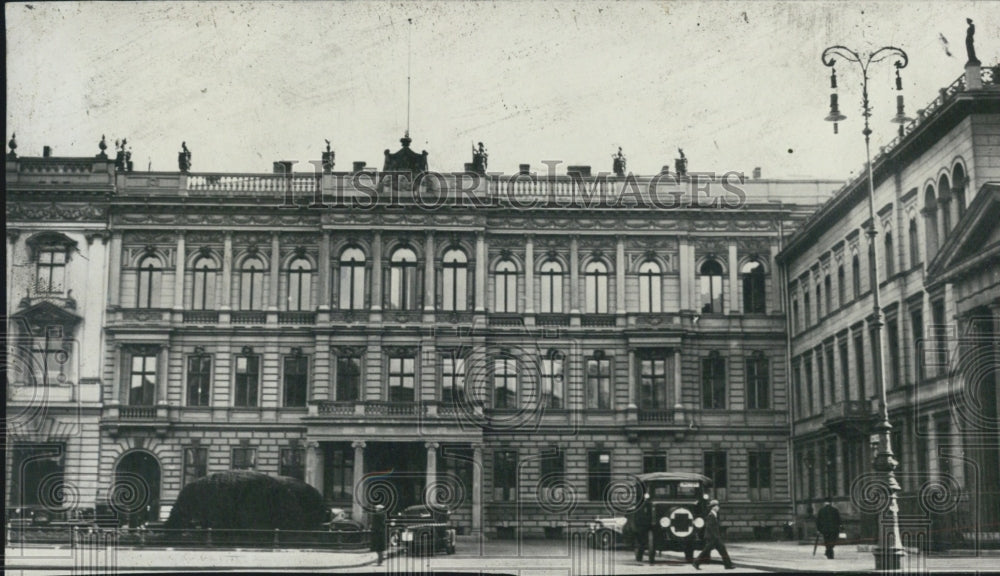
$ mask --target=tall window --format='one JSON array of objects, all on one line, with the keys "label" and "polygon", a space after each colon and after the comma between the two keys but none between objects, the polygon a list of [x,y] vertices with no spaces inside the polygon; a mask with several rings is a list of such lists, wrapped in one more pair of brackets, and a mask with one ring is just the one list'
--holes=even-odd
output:
[{"label": "tall window", "polygon": [[640,395],[640,408],[647,410],[665,410],[671,408],[668,398],[667,379],[667,360],[662,357],[649,356],[639,359]]},{"label": "tall window", "polygon": [[517,498],[518,462],[518,453],[514,450],[498,450],[494,455],[494,471],[493,475],[494,483],[494,501],[502,501],[506,502],[513,501]]},{"label": "tall window", "polygon": [[563,294],[562,290],[563,270],[560,263],[550,259],[543,263],[540,270],[541,292],[540,313],[561,313],[563,310]]},{"label": "tall window", "polygon": [[236,374],[234,406],[239,407],[256,407],[258,403],[258,395],[260,371],[260,356],[253,354],[252,350],[246,349],[236,357]]},{"label": "tall window", "polygon": [[184,448],[183,486],[191,482],[207,475],[208,449],[203,447],[194,446]]},{"label": "tall window", "polygon": [[231,453],[231,470],[254,470],[256,463],[256,449],[252,447],[233,447]]},{"label": "tall window", "polygon": [[361,357],[350,355],[338,355],[336,362],[335,385],[335,397],[336,401],[341,402],[356,401],[360,400],[361,372]]},{"label": "tall window", "polygon": [[244,260],[241,266],[240,273],[240,310],[261,310],[263,307],[263,289],[264,265],[262,261],[255,257],[251,257]]},{"label": "tall window", "polygon": [[938,246],[938,205],[935,193],[934,187],[929,185],[925,190],[924,201],[924,209],[922,212],[925,216],[925,231],[926,249],[925,254],[927,258],[928,262],[932,261],[937,252]]},{"label": "tall window", "polygon": [[840,360],[841,382],[841,388],[843,392],[845,401],[851,401],[850,384],[850,373],[848,351],[848,345],[846,336],[839,339],[838,348]]},{"label": "tall window", "polygon": [[854,299],[859,299],[861,292],[861,286],[860,263],[858,255],[854,254],[852,257],[852,290]]},{"label": "tall window", "polygon": [[861,330],[857,330],[854,339],[854,351],[856,363],[856,375],[857,386],[859,393],[858,400],[867,400],[867,395],[865,388],[865,366],[863,340],[863,334]]},{"label": "tall window", "polygon": [[921,383],[924,379],[926,374],[925,367],[923,325],[922,312],[919,308],[911,312],[912,345],[915,371],[914,372],[917,384]]},{"label": "tall window", "polygon": [[563,450],[559,446],[543,448],[541,455],[539,487],[542,491],[546,491],[550,501],[557,501],[562,495],[554,492],[562,487],[561,486],[565,480],[565,455]]},{"label": "tall window", "polygon": [[324,462],[324,472],[323,476],[324,484],[323,494],[327,500],[342,501],[353,499],[353,489],[354,449],[348,445],[334,445],[325,453]]},{"label": "tall window", "polygon": [[745,313],[764,313],[766,309],[765,296],[765,274],[763,265],[757,261],[752,261],[745,264],[742,269],[743,304]]},{"label": "tall window", "polygon": [[189,406],[208,406],[210,403],[210,388],[212,356],[201,351],[187,357],[187,401]]},{"label": "tall window", "polygon": [[723,291],[723,268],[715,259],[708,259],[702,265],[700,271],[700,294],[703,313],[723,313],[722,299]]},{"label": "tall window", "polygon": [[935,370],[936,377],[940,377],[947,374],[948,366],[948,348],[947,327],[945,317],[945,309],[943,300],[937,300],[931,303],[931,309],[933,325],[934,348],[935,352],[934,356]]},{"label": "tall window", "polygon": [[792,304],[792,329],[793,333],[797,333],[801,331],[802,327],[800,323],[799,303],[797,298],[793,297]]},{"label": "tall window", "polygon": [[710,409],[726,409],[726,388],[725,361],[717,352],[713,352],[707,357],[702,359],[702,386],[703,408]]},{"label": "tall window", "polygon": [[542,393],[542,405],[547,408],[558,409],[564,408],[564,386],[563,363],[563,355],[556,351],[550,351],[541,361]]},{"label": "tall window", "polygon": [[465,359],[450,354],[442,356],[441,360],[442,364],[442,402],[449,404],[453,403],[457,405],[463,404],[467,401],[465,387],[466,368]]},{"label": "tall window", "polygon": [[389,401],[394,402],[413,402],[415,399],[415,357],[408,355],[404,356],[391,356],[389,359]]},{"label": "tall window", "polygon": [[194,265],[192,293],[192,308],[195,310],[209,310],[214,308],[216,276],[217,271],[214,260],[206,255],[197,259]]},{"label": "tall window", "polygon": [[295,478],[301,481],[305,480],[305,449],[298,447],[280,448],[279,475],[289,477]]},{"label": "tall window", "polygon": [[43,293],[61,293],[64,289],[66,258],[66,249],[62,247],[45,247],[39,250],[38,257],[36,279],[36,291]]},{"label": "tall window", "polygon": [[890,373],[887,376],[888,384],[887,388],[902,385],[902,375],[900,371],[899,338],[898,322],[896,318],[892,318],[887,321],[887,338],[889,350],[889,369]]},{"label": "tall window", "polygon": [[950,196],[951,187],[947,175],[942,175],[939,181],[938,193],[943,203],[940,205],[943,235],[942,238],[942,244],[947,235],[951,230],[951,223],[950,212],[948,204],[945,200]]},{"label": "tall window", "polygon": [[769,368],[768,358],[762,352],[756,352],[751,357],[746,359],[746,373],[747,389],[746,393],[748,409],[766,409],[770,407]]},{"label": "tall window", "polygon": [[596,410],[607,410],[611,408],[611,361],[601,352],[586,360],[586,403],[587,409]]},{"label": "tall window", "polygon": [[838,302],[838,306],[844,306],[846,303],[846,281],[844,268],[842,263],[839,262],[837,272],[837,284]]},{"label": "tall window", "polygon": [[833,306],[832,297],[832,282],[829,273],[827,273],[824,278],[825,309],[826,313],[829,314],[834,310]]},{"label": "tall window", "polygon": [[706,451],[703,455],[703,474],[712,480],[716,498],[723,500],[727,499],[725,495],[728,487],[727,462],[727,456],[726,451]]},{"label": "tall window", "polygon": [[661,285],[661,268],[655,261],[647,260],[640,265],[638,273],[639,279],[639,309],[640,313],[660,313],[662,308]]},{"label": "tall window", "polygon": [[288,311],[300,311],[310,309],[311,283],[311,265],[307,259],[303,258],[296,258],[290,263],[288,271]]},{"label": "tall window", "polygon": [[512,261],[508,260],[502,260],[497,264],[495,272],[495,306],[496,312],[505,313],[512,313],[517,311],[517,274],[516,267]]},{"label": "tall window", "polygon": [[444,254],[443,263],[443,311],[466,311],[468,299],[467,276],[468,263],[465,253],[458,249],[450,249]]},{"label": "tall window", "polygon": [[604,451],[588,451],[588,499],[592,501],[598,501],[603,500],[604,493],[611,481],[611,453]]},{"label": "tall window", "polygon": [[599,261],[592,261],[586,266],[584,271],[585,277],[585,313],[592,314],[603,314],[608,312],[608,270],[606,265]]},{"label": "tall window", "polygon": [[916,219],[911,217],[909,221],[908,234],[910,265],[912,268],[920,263],[918,232]]},{"label": "tall window", "polygon": [[887,230],[884,235],[885,266],[886,272],[886,279],[892,276],[895,272],[894,250],[892,232]]},{"label": "tall window", "polygon": [[817,324],[821,321],[824,313],[823,308],[822,286],[817,279],[817,283],[815,288],[816,296],[816,314]]},{"label": "tall window", "polygon": [[46,386],[61,382],[60,376],[65,377],[64,369],[68,361],[72,348],[72,342],[64,338],[64,326],[46,326],[44,330],[44,337],[31,338],[31,358],[27,360],[27,364],[37,369],[28,370],[26,375],[30,378],[34,385],[41,385]]},{"label": "tall window", "polygon": [[767,501],[771,499],[771,485],[772,481],[771,456],[771,451],[752,451],[748,453],[749,482],[750,500],[755,501]]},{"label": "tall window", "polygon": [[416,305],[416,255],[412,249],[403,247],[393,251],[390,261],[389,296],[389,307],[393,309],[402,310],[414,309]]},{"label": "tall window", "polygon": [[816,367],[817,371],[818,395],[820,406],[820,412],[822,412],[823,408],[826,404],[826,381],[824,350],[821,345],[815,349]]},{"label": "tall window", "polygon": [[810,292],[808,286],[809,285],[803,285],[803,297],[804,319],[804,326],[807,330],[812,325],[811,304]]},{"label": "tall window", "polygon": [[517,364],[515,359],[511,358],[496,358],[494,361],[494,408],[499,409],[515,408],[518,406],[517,389]]},{"label": "tall window", "polygon": [[365,284],[365,255],[359,248],[349,247],[342,252],[340,257],[339,268],[340,281],[339,286],[339,308],[343,310],[360,310],[364,308]]},{"label": "tall window", "polygon": [[153,406],[157,377],[157,356],[152,353],[137,353],[131,356],[129,399],[129,406]]},{"label": "tall window", "polygon": [[835,363],[833,345],[832,343],[828,343],[825,347],[825,359],[827,367],[827,375],[829,386],[830,396],[829,400],[832,404],[837,401],[836,394]]},{"label": "tall window", "polygon": [[812,357],[811,354],[806,354],[803,364],[803,370],[805,377],[806,404],[807,410],[803,413],[812,414],[814,409],[814,383]]},{"label": "tall window", "polygon": [[158,304],[158,293],[162,272],[162,268],[160,260],[155,256],[150,255],[143,258],[140,262],[138,270],[137,308],[152,308]]},{"label": "tall window", "polygon": [[305,407],[307,398],[308,378],[308,357],[297,350],[295,354],[284,357],[283,384],[283,399],[285,407]]}]

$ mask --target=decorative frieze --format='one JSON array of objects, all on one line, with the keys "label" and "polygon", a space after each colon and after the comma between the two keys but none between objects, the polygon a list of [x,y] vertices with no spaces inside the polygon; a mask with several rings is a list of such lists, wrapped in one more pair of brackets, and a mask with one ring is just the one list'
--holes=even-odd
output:
[{"label": "decorative frieze", "polygon": [[108,207],[86,204],[69,204],[52,202],[47,204],[37,203],[10,202],[5,205],[7,221],[25,220],[42,221],[83,221],[92,220],[101,221],[106,220]]}]

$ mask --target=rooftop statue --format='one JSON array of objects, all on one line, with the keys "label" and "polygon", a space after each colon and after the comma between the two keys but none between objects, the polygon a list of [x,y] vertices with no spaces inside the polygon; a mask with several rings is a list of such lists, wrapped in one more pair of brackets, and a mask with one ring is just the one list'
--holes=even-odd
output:
[{"label": "rooftop statue", "polygon": [[10,150],[8,154],[8,158],[13,159],[17,158],[16,150],[17,146],[16,139],[16,133],[14,133],[8,144]]},{"label": "rooftop statue", "polygon": [[977,58],[975,52],[974,43],[975,27],[971,18],[967,18],[968,25],[966,39],[966,47],[968,58],[966,66],[973,65],[980,65],[981,63]]},{"label": "rooftop statue", "polygon": [[189,172],[191,165],[191,153],[187,147],[186,142],[182,142],[182,151],[178,155],[178,162],[179,170],[185,173]]},{"label": "rooftop statue", "polygon": [[617,154],[612,155],[613,159],[613,171],[615,175],[621,177],[625,175],[626,167],[626,159],[622,151],[622,147],[618,147],[618,151]]},{"label": "rooftop statue", "polygon": [[679,148],[678,151],[680,157],[675,160],[675,171],[679,177],[685,176],[687,172],[688,161],[682,149]]},{"label": "rooftop statue", "polygon": [[335,152],[331,150],[331,142],[329,139],[325,139],[326,145],[326,150],[322,154],[322,164],[324,173],[330,173],[335,165]]},{"label": "rooftop statue", "polygon": [[488,164],[488,155],[482,142],[478,142],[478,150],[473,146],[473,171],[481,175],[485,175]]},{"label": "rooftop statue", "polygon": [[104,159],[108,158],[105,152],[107,148],[106,138],[103,133],[101,140],[98,145],[101,152],[97,155],[97,158]]}]

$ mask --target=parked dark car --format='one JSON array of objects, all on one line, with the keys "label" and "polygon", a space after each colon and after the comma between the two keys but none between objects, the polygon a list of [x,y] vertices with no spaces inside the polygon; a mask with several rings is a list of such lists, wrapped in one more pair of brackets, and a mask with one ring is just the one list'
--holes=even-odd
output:
[{"label": "parked dark car", "polygon": [[365,544],[368,540],[365,527],[361,522],[349,518],[344,510],[338,508],[334,508],[328,512],[327,519],[324,523],[324,527],[335,535],[331,540],[332,544],[355,545]]},{"label": "parked dark car", "polygon": [[391,516],[387,529],[390,545],[404,547],[410,555],[432,555],[440,551],[450,554],[455,553],[456,530],[451,527],[448,519],[449,513],[445,511],[440,511],[424,505],[412,505]]},{"label": "parked dark car", "polygon": [[634,536],[636,560],[641,560],[644,552],[648,551],[649,562],[654,564],[657,551],[666,550],[683,551],[688,562],[693,562],[695,550],[704,546],[703,533],[710,495],[711,480],[701,474],[672,472],[642,474],[637,477],[636,494],[638,498],[634,511],[627,515],[627,521],[623,531]]}]

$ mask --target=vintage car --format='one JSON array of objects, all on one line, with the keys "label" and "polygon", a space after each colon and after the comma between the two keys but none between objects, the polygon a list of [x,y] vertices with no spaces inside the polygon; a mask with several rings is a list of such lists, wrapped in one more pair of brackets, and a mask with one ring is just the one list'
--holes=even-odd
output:
[{"label": "vintage car", "polygon": [[636,501],[633,511],[627,515],[627,521],[623,531],[634,534],[635,559],[641,561],[644,551],[648,551],[649,562],[654,564],[657,551],[665,550],[683,551],[687,562],[693,562],[695,551],[703,546],[703,532],[710,496],[711,480],[701,474],[673,472],[658,472],[636,476]]},{"label": "vintage car", "polygon": [[410,555],[432,555],[442,550],[448,554],[455,554],[456,530],[451,527],[448,520],[449,513],[423,505],[414,505],[406,508],[390,517],[386,527],[390,545],[404,547]]},{"label": "vintage car", "polygon": [[628,549],[633,547],[633,533],[624,531],[627,519],[620,517],[598,517],[588,523],[587,544],[589,548],[617,548],[622,547]]}]

